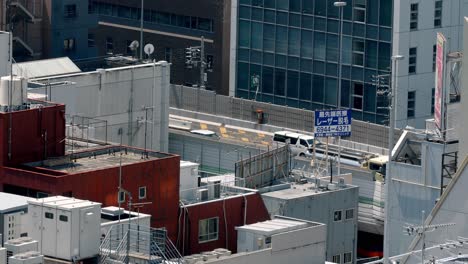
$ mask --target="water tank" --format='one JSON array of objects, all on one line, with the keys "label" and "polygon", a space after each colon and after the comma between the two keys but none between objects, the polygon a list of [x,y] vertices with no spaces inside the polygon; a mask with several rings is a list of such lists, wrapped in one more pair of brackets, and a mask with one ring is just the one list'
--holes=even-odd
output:
[{"label": "water tank", "polygon": [[[11,97],[11,106],[20,106],[27,102],[27,80],[23,78],[19,77],[13,76],[11,90],[12,90]],[[8,106],[10,93],[9,94],[10,86],[10,76],[5,76],[0,78],[0,105],[4,106]]]}]

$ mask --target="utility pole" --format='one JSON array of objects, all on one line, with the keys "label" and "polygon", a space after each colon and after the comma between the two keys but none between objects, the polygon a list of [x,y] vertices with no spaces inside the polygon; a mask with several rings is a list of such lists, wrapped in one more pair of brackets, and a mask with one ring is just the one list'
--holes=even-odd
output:
[{"label": "utility pole", "polygon": [[205,87],[205,74],[206,76],[205,69],[206,65],[205,58],[205,49],[204,42],[204,38],[202,35],[201,39],[200,54],[200,88],[204,89]]},{"label": "utility pole", "polygon": [[143,35],[144,27],[143,29],[144,19],[144,0],[141,0],[141,12],[140,17],[141,15],[140,24],[140,60],[144,59],[143,58],[143,48],[144,44],[143,43]]}]

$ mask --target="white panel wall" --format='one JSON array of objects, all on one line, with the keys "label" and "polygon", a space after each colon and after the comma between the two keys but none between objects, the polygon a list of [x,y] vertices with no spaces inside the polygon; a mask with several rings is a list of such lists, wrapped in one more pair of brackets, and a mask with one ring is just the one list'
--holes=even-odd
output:
[{"label": "white panel wall", "polygon": [[5,76],[10,74],[11,66],[9,50],[9,46],[10,36],[8,32],[6,32],[0,31],[0,76]]}]

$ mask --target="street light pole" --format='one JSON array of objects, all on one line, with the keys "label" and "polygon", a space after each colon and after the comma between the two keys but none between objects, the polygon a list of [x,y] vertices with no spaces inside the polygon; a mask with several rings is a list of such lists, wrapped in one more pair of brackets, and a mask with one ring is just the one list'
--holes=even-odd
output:
[{"label": "street light pole", "polygon": [[[341,48],[342,50],[343,32],[343,10],[347,3],[342,1],[336,1],[338,2],[334,2],[334,6],[339,8],[340,12],[340,33],[339,31],[340,38],[338,52],[338,66],[339,70],[338,77],[338,86],[337,107],[339,109],[341,109],[341,99],[342,68],[341,64],[342,62],[342,53]],[[337,172],[338,176],[341,175],[341,136],[339,136],[338,139],[338,170]]]},{"label": "street light pole", "polygon": [[143,45],[144,47],[143,40],[143,33],[144,13],[144,0],[141,0],[141,9],[140,30],[140,60],[144,59],[143,58]]},{"label": "street light pole", "polygon": [[395,55],[391,57],[392,61],[392,76],[391,89],[389,95],[391,98],[391,103],[389,107],[390,122],[389,126],[388,139],[388,155],[387,170],[385,178],[385,193],[386,197],[385,202],[385,207],[384,211],[385,215],[384,226],[384,264],[389,264],[389,235],[390,233],[389,224],[391,204],[390,200],[391,186],[392,182],[391,178],[392,156],[392,151],[394,144],[395,117],[396,104],[397,88],[398,61],[402,60],[405,57],[401,55]]}]

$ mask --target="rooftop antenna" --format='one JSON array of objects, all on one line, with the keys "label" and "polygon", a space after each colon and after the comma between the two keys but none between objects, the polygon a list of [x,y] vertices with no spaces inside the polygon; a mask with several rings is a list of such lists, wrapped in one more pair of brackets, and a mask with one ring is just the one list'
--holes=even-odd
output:
[{"label": "rooftop antenna", "polygon": [[137,51],[140,44],[139,43],[137,40],[133,40],[135,41],[132,41],[128,47],[130,48],[130,50],[134,53],[135,59],[137,56]]},{"label": "rooftop antenna", "polygon": [[153,54],[155,49],[154,45],[150,43],[146,44],[144,47],[144,51],[146,55],[147,55],[150,60],[151,58],[151,54]]}]

